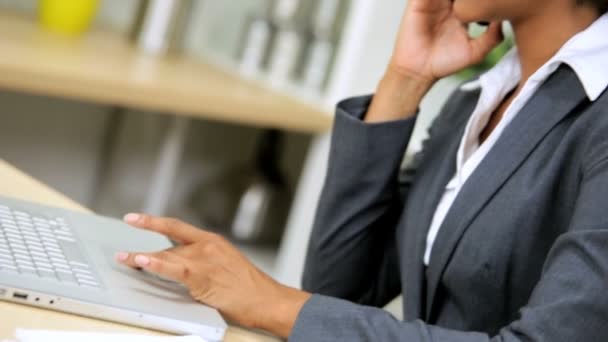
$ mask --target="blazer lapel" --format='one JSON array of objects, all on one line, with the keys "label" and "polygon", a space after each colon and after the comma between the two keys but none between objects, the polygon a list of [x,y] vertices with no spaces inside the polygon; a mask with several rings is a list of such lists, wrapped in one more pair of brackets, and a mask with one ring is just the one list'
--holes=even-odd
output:
[{"label": "blazer lapel", "polygon": [[421,214],[413,216],[406,226],[411,228],[406,230],[402,243],[403,259],[405,263],[407,286],[404,287],[404,295],[406,306],[404,314],[406,319],[410,320],[421,319],[425,312],[424,303],[425,280],[423,259],[426,243],[426,237],[432,218],[433,213],[432,208],[436,207],[447,183],[454,174],[456,167],[456,154],[458,147],[458,139],[454,138],[447,144],[440,153],[434,154],[434,161],[427,170],[437,170],[437,174],[424,184],[420,184],[426,193],[424,198],[412,206],[409,212]]},{"label": "blazer lapel", "polygon": [[442,275],[460,239],[473,220],[499,189],[521,165],[534,149],[553,128],[586,98],[585,92],[576,75],[569,67],[561,66],[538,90],[528,103],[505,130],[495,145],[462,188],[444,220],[434,245],[429,266],[427,270],[426,320],[431,322],[435,295]]},{"label": "blazer lapel", "polygon": [[478,101],[480,92],[476,91],[465,94],[460,102],[446,110],[457,110],[467,115],[456,115],[458,121],[449,123],[454,129],[444,138],[434,142],[432,146],[425,146],[424,153],[432,158],[424,158],[425,165],[420,165],[419,172],[425,173],[415,179],[417,187],[423,194],[420,200],[411,203],[409,210],[412,214],[407,216],[407,228],[401,241],[404,267],[407,273],[406,278],[407,283],[404,287],[405,306],[404,313],[406,319],[413,320],[422,318],[424,314],[424,292],[426,287],[423,260],[426,243],[426,236],[432,220],[435,209],[444,192],[446,185],[456,172],[456,156],[460,141],[467,123]]}]

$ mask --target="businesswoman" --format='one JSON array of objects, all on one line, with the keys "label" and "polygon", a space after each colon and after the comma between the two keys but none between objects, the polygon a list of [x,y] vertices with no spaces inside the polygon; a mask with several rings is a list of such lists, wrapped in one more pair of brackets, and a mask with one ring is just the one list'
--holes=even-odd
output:
[{"label": "businesswoman", "polygon": [[[224,239],[174,220],[131,214],[125,218],[131,225],[161,233],[183,243],[174,249],[153,254],[119,253],[118,259],[128,265],[142,267],[183,282],[198,301],[218,308],[229,318],[248,327],[261,328],[293,341],[516,342],[599,342],[608,340],[608,212],[605,199],[608,192],[608,23],[607,0],[409,0],[393,57],[375,96],[350,99],[338,104],[327,178],[312,235],[304,278],[304,292],[284,287],[260,272]],[[415,122],[419,102],[436,80],[477,63],[502,40],[500,22],[509,21],[513,26],[517,47],[492,70],[457,89],[432,127],[423,150],[404,172],[398,170]],[[404,321],[398,321],[380,308],[401,293],[404,297]],[[464,22],[491,22],[485,34],[475,39],[469,38]]]}]

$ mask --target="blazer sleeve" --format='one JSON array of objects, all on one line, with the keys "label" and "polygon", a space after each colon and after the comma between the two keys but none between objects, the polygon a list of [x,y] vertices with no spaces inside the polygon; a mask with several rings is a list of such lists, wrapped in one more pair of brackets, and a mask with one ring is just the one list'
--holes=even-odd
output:
[{"label": "blazer sleeve", "polygon": [[421,321],[401,322],[382,310],[316,294],[306,303],[297,320],[290,341],[346,341],[471,342],[570,342],[575,341],[596,342],[605,341],[608,334],[606,319],[608,315],[608,298],[606,291],[608,284],[608,218],[605,198],[608,191],[608,143],[592,143],[581,171],[581,181],[575,211],[568,230],[554,244],[546,260],[542,276],[526,306],[522,308],[518,319],[505,327],[494,337],[483,333],[456,331],[426,324]]},{"label": "blazer sleeve", "polygon": [[373,97],[366,96],[346,100],[338,104],[331,143],[327,175],[319,203],[309,245],[303,278],[303,288],[311,292],[342,298],[363,304],[384,306],[401,292],[394,234],[396,224],[403,207],[404,192],[399,190],[399,169],[416,121],[415,117],[408,119],[376,124],[365,124],[362,120]]}]

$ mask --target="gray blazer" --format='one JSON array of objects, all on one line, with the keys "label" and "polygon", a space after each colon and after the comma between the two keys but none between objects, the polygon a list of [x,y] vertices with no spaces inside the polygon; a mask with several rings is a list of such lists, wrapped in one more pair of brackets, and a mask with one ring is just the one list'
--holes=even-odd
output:
[{"label": "gray blazer", "polygon": [[[303,287],[316,294],[305,305],[298,318],[290,341],[341,341],[472,342],[490,341],[583,342],[608,342],[608,203],[604,200],[608,191],[608,96],[605,92],[596,102],[590,102],[576,74],[565,65],[548,79],[514,120],[462,189],[447,216],[436,240],[428,268],[422,263],[426,236],[436,207],[450,178],[454,175],[456,152],[467,121],[479,97],[479,92],[456,91],[430,130],[430,137],[411,167],[399,173],[402,157],[415,123],[415,119],[368,125],[361,121],[370,103],[369,97],[348,100],[338,105],[326,182],[319,206],[306,264]],[[400,294],[404,295],[404,321],[399,321],[380,308]]]}]

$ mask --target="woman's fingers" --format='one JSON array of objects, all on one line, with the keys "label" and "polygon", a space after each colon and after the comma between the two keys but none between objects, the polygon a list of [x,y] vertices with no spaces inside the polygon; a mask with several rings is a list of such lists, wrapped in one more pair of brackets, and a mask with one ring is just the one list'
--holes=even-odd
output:
[{"label": "woman's fingers", "polygon": [[412,9],[416,11],[428,11],[439,10],[449,8],[453,6],[452,0],[414,0],[410,2],[410,6],[412,6]]},{"label": "woman's fingers", "polygon": [[502,29],[502,23],[498,22],[493,22],[481,36],[477,38],[471,40],[471,49],[472,59],[476,64],[482,62],[487,55],[504,40],[504,37]]},{"label": "woman's fingers", "polygon": [[143,269],[169,279],[175,281],[185,284],[188,280],[189,273],[190,273],[186,263],[176,259],[170,260],[152,256],[138,255],[134,259],[136,264]]},{"label": "woman's fingers", "polygon": [[144,253],[122,252],[118,252],[115,257],[117,261],[123,264],[133,268],[142,268],[146,260],[153,258],[167,260],[177,261],[178,257],[173,255],[170,251],[160,251],[162,252],[150,253]]},{"label": "woman's fingers", "polygon": [[186,283],[189,273],[186,260],[179,257],[168,252],[152,253],[133,253],[119,252],[116,257],[119,262],[134,268],[140,268],[177,282]]},{"label": "woman's fingers", "polygon": [[210,234],[177,219],[151,216],[143,214],[131,213],[124,216],[124,221],[127,223],[135,227],[145,229],[164,235],[173,240],[182,243],[192,243],[203,239]]}]

